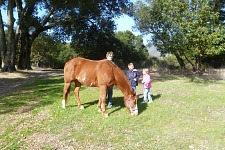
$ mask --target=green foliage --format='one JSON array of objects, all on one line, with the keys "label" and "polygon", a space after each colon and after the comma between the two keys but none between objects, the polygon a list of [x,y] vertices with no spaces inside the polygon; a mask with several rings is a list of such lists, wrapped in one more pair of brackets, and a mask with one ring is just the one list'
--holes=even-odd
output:
[{"label": "green foliage", "polygon": [[175,56],[173,55],[169,55],[171,56],[162,57],[164,58],[160,59],[159,63],[159,67],[171,69],[174,69],[179,67],[179,64]]},{"label": "green foliage", "polygon": [[[92,59],[101,59],[105,58],[106,51],[114,51],[115,47],[113,41],[114,33],[116,28],[115,23],[113,19],[121,15],[124,9],[128,9],[131,5],[128,0],[114,1],[115,0],[107,1],[100,0],[96,1],[89,0],[85,1],[78,1],[77,3],[73,3],[73,1],[68,1],[67,3],[69,7],[73,6],[73,9],[66,9],[62,12],[66,19],[63,23],[56,27],[54,30],[55,35],[59,37],[66,35],[72,35],[71,41],[71,45],[79,56]],[[60,3],[56,3],[60,7],[64,7]]]},{"label": "green foliage", "polygon": [[64,63],[68,61],[70,59],[77,56],[73,49],[70,48],[70,44],[63,44],[63,43],[52,36],[48,35],[43,33],[35,40],[32,46],[32,61],[36,67],[43,67],[58,68],[62,68],[64,67]]},{"label": "green foliage", "polygon": [[114,37],[114,33],[115,27],[114,22],[109,19],[105,18],[100,19],[102,20],[98,20],[98,25],[94,24],[86,26],[86,30],[78,31],[77,34],[79,35],[74,35],[72,36],[71,45],[79,55],[80,56],[87,58],[94,59],[104,59],[107,51],[114,51],[115,49],[114,43],[113,41]]},{"label": "green foliage", "polygon": [[78,57],[78,55],[72,47],[71,49],[71,44],[69,43],[65,44],[63,44],[59,55],[58,58],[60,61],[64,63],[75,57]]},{"label": "green foliage", "polygon": [[184,58],[190,63],[194,63],[190,60],[195,60],[196,65],[200,66],[201,60],[203,57],[211,55],[211,56],[218,55],[223,53],[225,48],[224,41],[225,40],[224,27],[219,21],[219,12],[216,12],[214,8],[216,3],[217,2],[211,2],[210,4],[208,0],[193,1],[165,0],[150,0],[143,3],[140,1],[137,2],[134,8],[134,16],[137,27],[143,34],[152,34],[152,42],[163,55],[169,53],[176,55],[178,61],[181,65]]},{"label": "green foliage", "polygon": [[[153,70],[157,69],[159,72],[162,68],[163,70],[165,69],[174,70],[172,69],[177,70],[179,67],[179,62],[178,62],[176,57],[173,55],[166,55],[168,56],[160,57],[150,57],[149,60],[150,68],[154,69]],[[191,67],[187,67],[188,70]]]},{"label": "green foliage", "polygon": [[116,33],[115,35],[116,43],[115,42],[116,48],[116,52],[118,56],[118,58],[117,63],[122,67],[127,68],[127,64],[131,62],[132,62],[136,65],[134,66],[139,68],[141,67],[145,67],[147,64],[146,60],[149,58],[149,54],[146,47],[143,43],[143,39],[139,36],[135,36],[132,32],[127,30],[128,31],[121,32],[121,31]]},{"label": "green foliage", "polygon": [[[111,50],[114,51],[115,56],[114,60],[116,64],[122,68],[127,68],[127,63],[133,62],[136,67],[146,67],[146,65],[149,65],[149,55],[146,47],[143,43],[143,39],[139,36],[135,36],[131,31],[127,31],[123,32],[119,32],[115,34],[116,35],[107,39],[102,37],[102,41],[90,43],[89,48],[86,47],[85,50],[79,46],[74,46],[74,43],[70,43],[64,44],[62,43],[53,36],[52,35],[42,34],[34,41],[32,48],[32,62],[37,66],[44,67],[63,68],[65,62],[75,57],[84,57],[92,59],[104,59],[106,52]],[[105,49],[105,45],[110,44],[104,41],[112,41],[110,49]],[[93,35],[93,37],[97,37],[97,35]],[[101,39],[96,39],[99,40]]]},{"label": "green foliage", "polygon": [[[101,113],[97,112],[97,104],[99,96],[99,89],[82,86],[80,94],[81,100],[85,108],[84,110],[79,110],[74,99],[73,91],[71,93],[69,106],[65,110],[61,108],[61,104],[63,84],[63,78],[59,77],[48,79],[39,79],[24,86],[18,91],[13,93],[9,93],[5,96],[0,97],[0,130],[0,149],[63,149],[65,148],[76,149],[165,149],[171,150],[178,149],[223,149],[225,144],[224,137],[224,122],[225,124],[224,112],[225,102],[224,104],[225,95],[223,91],[225,90],[225,81],[210,80],[198,78],[190,78],[175,76],[161,76],[155,77],[153,74],[153,86],[151,90],[154,102],[149,105],[140,103],[142,97],[138,100],[139,115],[135,117],[129,114],[123,103],[123,94],[116,88],[114,88],[113,102],[115,107],[107,110],[110,116],[109,118],[104,118]],[[138,85],[137,89],[138,93],[142,87]]]},{"label": "green foliage", "polygon": [[[65,1],[47,0],[30,0],[26,1],[18,0],[16,1],[9,1],[12,7],[6,6],[6,7],[10,8],[11,16],[10,30],[12,34],[12,41],[13,45],[9,45],[13,48],[12,52],[15,52],[15,49],[19,48],[19,53],[12,54],[7,61],[14,63],[15,58],[19,56],[18,68],[23,69],[31,69],[30,59],[31,53],[31,47],[36,38],[45,31],[49,31],[60,40],[64,42],[71,38],[76,51],[75,53],[81,56],[90,58],[95,59],[102,59],[106,52],[112,50],[113,44],[111,40],[114,35],[115,27],[114,18],[119,16],[132,5],[128,0],[113,1],[115,0],[104,1],[106,0],[76,0],[78,1],[70,0]],[[48,53],[47,59],[41,61],[48,61],[47,64],[54,67],[61,66],[60,61],[55,64],[56,60],[56,57],[51,50],[52,54]],[[38,54],[35,56],[36,63],[40,58],[39,54],[33,51],[33,54]],[[14,37],[13,26],[16,26],[15,37]],[[21,43],[20,47],[16,47],[18,42]],[[12,13],[15,6],[16,8],[14,13]],[[14,14],[19,17],[13,17]],[[17,64],[12,64],[11,66],[15,66]],[[18,18],[18,20],[14,20],[14,18]],[[54,65],[49,63],[54,62]],[[13,40],[15,38],[15,43]]]}]

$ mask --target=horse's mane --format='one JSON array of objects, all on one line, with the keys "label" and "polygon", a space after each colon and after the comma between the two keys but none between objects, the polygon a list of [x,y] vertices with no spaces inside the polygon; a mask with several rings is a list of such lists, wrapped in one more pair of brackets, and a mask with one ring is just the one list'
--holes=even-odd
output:
[{"label": "horse's mane", "polygon": [[129,82],[128,78],[127,77],[123,71],[116,65],[114,63],[114,66],[113,66],[120,75],[122,78],[123,76],[123,79]]},{"label": "horse's mane", "polygon": [[[114,63],[114,67],[113,65],[114,69],[113,70],[115,78],[120,79],[119,80],[118,82],[117,80],[117,85],[119,88],[122,87],[127,89],[128,91],[126,92],[131,92],[132,90],[130,83],[127,77],[123,71],[116,65]],[[118,78],[115,76],[117,72],[119,77],[120,78]]]}]

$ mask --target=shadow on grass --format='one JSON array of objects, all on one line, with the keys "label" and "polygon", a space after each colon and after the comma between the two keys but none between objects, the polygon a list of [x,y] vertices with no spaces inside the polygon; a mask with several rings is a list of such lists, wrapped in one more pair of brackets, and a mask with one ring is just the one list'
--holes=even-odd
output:
[{"label": "shadow on grass", "polygon": [[[94,101],[84,103],[83,104],[81,100],[81,104],[84,106],[84,110],[85,109],[93,105],[97,105],[96,106],[97,109],[98,100],[94,100]],[[74,104],[75,103],[77,104],[70,105],[66,107],[78,107],[76,100],[75,100]]]},{"label": "shadow on grass", "polygon": [[[113,108],[111,109],[115,109],[109,113],[109,109],[110,109],[112,108],[108,108],[106,104],[106,110],[109,114],[109,115],[114,112],[118,111],[124,107],[125,107],[124,103],[123,102],[123,97],[113,97]],[[99,100],[94,100],[94,101],[83,103],[81,101],[81,103],[84,107],[86,109],[91,106],[94,105],[96,106],[96,109],[97,111],[98,103]],[[67,107],[78,107],[78,105],[76,104],[74,105],[70,105]]]},{"label": "shadow on grass", "polygon": [[[114,113],[115,112],[119,111],[123,108],[126,107],[124,103],[124,97],[113,97],[113,106],[115,107],[113,107],[111,112],[108,110],[112,108],[109,108],[106,106],[106,111],[109,112],[109,114],[109,115]],[[139,114],[140,114],[146,110],[147,109],[147,105],[149,104],[141,104],[142,99],[140,99],[142,98],[138,99],[138,108]],[[93,105],[96,105],[96,108],[97,110],[98,100],[95,100],[91,102],[81,103],[83,104],[85,109]],[[156,95],[152,96],[153,101],[154,101],[158,100],[161,96],[161,94]],[[77,104],[75,105],[70,105],[67,107],[78,107]]]},{"label": "shadow on grass", "polygon": [[[113,106],[112,108],[108,108],[106,104],[106,112],[110,113],[109,114],[109,115],[114,113],[115,112],[120,111],[121,109],[126,107],[124,103],[124,97],[113,97]],[[100,100],[93,100],[95,101],[83,103],[81,102],[85,109],[86,109],[91,106],[94,105],[96,106],[96,111],[97,109],[98,101]],[[140,109],[139,107],[139,113],[142,113],[146,108],[147,107],[143,108],[145,107],[141,107]],[[70,105],[66,107],[78,107],[76,103],[75,105]],[[142,104],[139,104],[139,101],[138,103],[138,108],[139,106],[140,105]]]},{"label": "shadow on grass", "polygon": [[21,113],[29,112],[38,107],[46,106],[47,105],[51,105],[56,102],[54,98],[51,97],[53,97],[60,96],[61,98],[63,86],[62,85],[63,81],[61,77],[60,78],[56,78],[38,79],[34,81],[32,81],[24,85],[17,90],[17,92],[9,93],[4,96],[0,97],[0,115],[3,114],[14,112]]},{"label": "shadow on grass", "polygon": [[[109,115],[114,113],[115,112],[119,111],[123,108],[127,106],[124,105],[124,97],[113,97],[112,104],[113,102],[113,108],[111,112],[109,112]],[[112,108],[110,108],[105,109],[108,110]]]},{"label": "shadow on grass", "polygon": [[[138,105],[139,114],[140,114],[146,110],[148,105],[150,104],[146,103],[141,103],[143,100],[143,94],[142,94],[140,96],[139,94]],[[156,94],[158,95],[151,95],[153,102],[153,104],[155,100],[156,102],[161,96],[161,94]],[[152,104],[151,102],[150,106]]]},{"label": "shadow on grass", "polygon": [[181,79],[185,77],[185,78],[189,79],[190,82],[198,83],[202,84],[206,84],[213,83],[219,80],[222,80],[220,79],[215,79],[209,77],[211,76],[203,75],[191,72],[185,72],[179,71],[171,73],[166,72],[154,71],[156,72],[151,72],[151,77],[153,80],[154,81],[158,81],[163,82],[171,80],[183,80]]},{"label": "shadow on grass", "polygon": [[202,77],[188,77],[189,81],[189,82],[193,82],[199,84],[209,84],[217,82],[217,80],[213,80]]},{"label": "shadow on grass", "polygon": [[[56,70],[51,69],[53,70],[40,70],[37,72],[32,72],[32,70],[30,71],[16,71],[15,73],[21,74],[17,77],[13,78],[8,77],[10,78],[0,78],[0,83],[2,82],[15,83],[17,81],[32,79],[34,79],[48,77],[63,76],[63,70],[59,70],[55,69]],[[10,76],[10,74],[7,75]]]},{"label": "shadow on grass", "polygon": [[162,82],[170,80],[175,80],[180,79],[176,76],[155,76],[157,77],[152,77],[152,79],[158,81]]}]

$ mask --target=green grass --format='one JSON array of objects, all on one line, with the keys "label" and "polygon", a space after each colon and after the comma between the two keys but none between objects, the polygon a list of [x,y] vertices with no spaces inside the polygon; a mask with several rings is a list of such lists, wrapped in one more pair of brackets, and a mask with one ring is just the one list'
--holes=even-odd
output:
[{"label": "green grass", "polygon": [[[154,104],[140,104],[142,97],[138,100],[139,112],[139,116],[131,116],[128,111],[124,106],[122,93],[115,87],[113,97],[114,108],[108,109],[110,117],[106,118],[97,111],[97,105],[99,93],[98,88],[82,87],[80,93],[81,100],[85,108],[84,110],[79,110],[74,99],[72,90],[69,105],[65,110],[61,108],[63,81],[63,77],[57,77],[49,79],[39,79],[22,87],[19,91],[12,93],[0,98],[0,149],[52,149],[63,148],[86,149],[155,149],[161,150],[168,149],[174,150],[187,149],[213,149],[217,150],[225,149],[225,82],[220,80],[210,80],[198,78],[190,78],[175,76],[165,76],[160,78],[153,78],[153,86],[151,91],[153,95]],[[138,94],[141,89],[140,84],[137,90]]]}]

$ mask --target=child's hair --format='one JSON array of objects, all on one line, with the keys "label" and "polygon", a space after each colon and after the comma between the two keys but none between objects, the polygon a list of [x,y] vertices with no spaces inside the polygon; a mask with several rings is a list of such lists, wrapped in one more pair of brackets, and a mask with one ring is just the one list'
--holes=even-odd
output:
[{"label": "child's hair", "polygon": [[113,52],[111,51],[110,51],[106,53],[106,57],[111,56],[113,56]]},{"label": "child's hair", "polygon": [[143,71],[147,73],[149,73],[149,69],[148,68],[144,68]]},{"label": "child's hair", "polygon": [[128,66],[134,66],[133,63],[129,63]]}]

